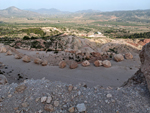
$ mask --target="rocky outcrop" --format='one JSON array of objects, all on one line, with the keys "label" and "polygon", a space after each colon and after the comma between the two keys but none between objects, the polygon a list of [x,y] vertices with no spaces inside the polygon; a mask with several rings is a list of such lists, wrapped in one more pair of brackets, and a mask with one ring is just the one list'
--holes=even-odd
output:
[{"label": "rocky outcrop", "polygon": [[78,66],[77,62],[73,61],[71,61],[70,66],[69,65],[70,69],[74,69],[78,67]]},{"label": "rocky outcrop", "polygon": [[22,60],[27,63],[30,62],[30,57],[28,56],[24,56]]},{"label": "rocky outcrop", "polygon": [[90,66],[90,62],[86,60],[87,61],[82,62],[82,66],[85,67]]},{"label": "rocky outcrop", "polygon": [[6,85],[4,84],[8,83],[7,79],[4,75],[0,74],[0,85]]},{"label": "rocky outcrop", "polygon": [[94,62],[94,64],[97,68],[98,67],[102,66],[102,61],[100,60],[98,60]]},{"label": "rocky outcrop", "polygon": [[139,57],[140,55],[141,65],[141,71],[143,72],[144,76],[145,76],[149,91],[150,91],[150,43],[149,43],[145,45],[140,53]]},{"label": "rocky outcrop", "polygon": [[124,59],[123,55],[119,54],[115,54],[114,56],[114,60],[118,62],[125,60]]},{"label": "rocky outcrop", "polygon": [[35,64],[41,64],[42,62],[42,60],[38,58],[35,58],[34,61]]},{"label": "rocky outcrop", "polygon": [[67,64],[66,63],[65,61],[61,61],[59,64],[59,68],[65,68]]},{"label": "rocky outcrop", "polygon": [[129,52],[130,53],[126,53],[125,56],[126,59],[133,59],[133,55]]},{"label": "rocky outcrop", "polygon": [[105,60],[102,62],[103,66],[108,68],[111,67],[111,62],[107,60]]},{"label": "rocky outcrop", "polygon": [[0,49],[1,54],[2,53],[6,53],[7,51],[7,50],[3,45]]}]

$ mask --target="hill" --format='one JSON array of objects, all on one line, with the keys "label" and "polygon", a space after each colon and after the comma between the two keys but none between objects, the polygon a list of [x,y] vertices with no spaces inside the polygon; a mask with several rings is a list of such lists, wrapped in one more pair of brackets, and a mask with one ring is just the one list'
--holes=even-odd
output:
[{"label": "hill", "polygon": [[0,10],[0,16],[3,17],[39,17],[40,15],[40,14],[30,11],[28,11],[22,10],[13,6],[6,9],[2,10]]}]

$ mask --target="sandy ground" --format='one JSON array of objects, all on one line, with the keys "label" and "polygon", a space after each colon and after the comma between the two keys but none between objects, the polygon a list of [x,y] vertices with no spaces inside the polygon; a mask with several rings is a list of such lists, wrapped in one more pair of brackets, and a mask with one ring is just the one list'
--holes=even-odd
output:
[{"label": "sandy ground", "polygon": [[[70,84],[86,83],[88,87],[90,87],[98,85],[106,87],[107,86],[117,87],[120,86],[126,81],[139,69],[140,65],[140,61],[137,54],[133,57],[135,58],[131,60],[125,60],[121,62],[119,62],[111,61],[112,65],[112,67],[110,68],[100,67],[96,67],[91,64],[91,66],[87,67],[82,67],[81,65],[76,69],[71,70],[68,66],[64,69],[61,69],[57,66],[47,66],[43,67],[40,65],[34,64],[34,62],[33,61],[29,63],[24,63],[21,59],[19,60],[15,59],[14,56],[15,55],[10,56],[6,56],[6,53],[0,53],[0,62],[4,63],[5,64],[7,68],[1,69],[1,70],[8,79],[9,83],[16,82],[18,83],[23,81],[25,79],[32,79],[30,78],[36,79],[40,79],[44,77],[49,80],[52,81],[59,81]],[[36,54],[36,51],[32,51],[28,52],[24,50],[19,51],[22,52],[25,54],[27,54],[27,53],[31,55]],[[20,78],[18,77],[21,76]]]}]

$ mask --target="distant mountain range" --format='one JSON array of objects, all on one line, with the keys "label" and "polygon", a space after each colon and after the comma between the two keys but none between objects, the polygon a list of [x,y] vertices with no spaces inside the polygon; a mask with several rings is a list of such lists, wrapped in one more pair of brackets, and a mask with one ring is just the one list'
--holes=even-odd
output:
[{"label": "distant mountain range", "polygon": [[35,17],[42,16],[40,14],[30,11],[28,11],[22,10],[13,6],[6,9],[2,10],[0,10],[0,16],[3,17]]},{"label": "distant mountain range", "polygon": [[99,20],[101,16],[101,19],[106,19],[113,18],[113,17],[118,19],[115,21],[121,22],[126,21],[141,22],[145,22],[149,23],[150,21],[150,9],[146,10],[141,10],[125,11],[117,11],[107,12],[103,12],[96,10],[88,9],[90,10],[82,10],[75,12],[60,11],[60,10],[52,8],[53,9],[44,9],[44,8],[36,10],[32,9],[30,9],[22,10],[13,6],[3,10],[0,10],[0,17],[24,17],[28,18],[35,17],[47,17],[53,15],[65,15],[65,17],[67,17],[66,15],[73,15],[70,17],[81,16],[82,14],[82,17],[88,19]]}]

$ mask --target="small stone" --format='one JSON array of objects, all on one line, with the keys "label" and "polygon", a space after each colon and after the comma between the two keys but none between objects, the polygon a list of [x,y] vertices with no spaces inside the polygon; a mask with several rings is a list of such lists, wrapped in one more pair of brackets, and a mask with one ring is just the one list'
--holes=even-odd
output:
[{"label": "small stone", "polygon": [[38,58],[35,58],[34,61],[35,64],[41,64],[42,62],[42,60]]},{"label": "small stone", "polygon": [[54,101],[54,106],[57,106],[55,107],[59,106],[59,101]]},{"label": "small stone", "polygon": [[107,94],[107,98],[111,98],[113,96],[111,94]]},{"label": "small stone", "polygon": [[48,62],[49,61],[43,60],[42,64],[41,65],[43,66],[47,66]]},{"label": "small stone", "polygon": [[82,62],[82,66],[85,67],[90,66],[90,62],[86,60],[87,61]]},{"label": "small stone", "polygon": [[0,74],[0,85],[6,85],[4,84],[8,83],[7,79],[4,75]]},{"label": "small stone", "polygon": [[38,113],[42,113],[44,111],[40,110],[39,109]]},{"label": "small stone", "polygon": [[77,95],[78,93],[79,97],[81,95],[81,91],[78,91]]},{"label": "small stone", "polygon": [[73,85],[69,85],[68,90],[68,91],[72,91],[73,87]]},{"label": "small stone", "polygon": [[27,63],[30,62],[30,57],[28,56],[24,56],[22,60]]},{"label": "small stone", "polygon": [[82,112],[86,111],[86,107],[84,103],[80,103],[82,104],[78,104],[77,107],[76,105],[78,112]]},{"label": "small stone", "polygon": [[50,104],[46,104],[44,108],[44,110],[48,111],[49,112],[53,112],[54,111],[54,107]]},{"label": "small stone", "polygon": [[59,64],[59,68],[65,68],[67,64],[66,63],[65,61],[61,61]]},{"label": "small stone", "polygon": [[36,102],[37,102],[41,99],[40,98],[41,97],[36,98]]},{"label": "small stone", "polygon": [[49,103],[51,103],[52,99],[51,95],[50,97],[49,95],[46,102]]},{"label": "small stone", "polygon": [[71,107],[67,110],[71,113],[73,113],[75,110],[75,108],[73,107]]},{"label": "small stone", "polygon": [[12,52],[10,50],[5,54],[8,55],[12,55]]},{"label": "small stone", "polygon": [[119,54],[115,54],[117,55],[114,55],[114,60],[118,62],[125,60],[124,59],[123,55]]},{"label": "small stone", "polygon": [[18,86],[14,89],[18,92],[23,92],[26,88],[25,84],[23,84]]},{"label": "small stone", "polygon": [[111,62],[107,60],[105,60],[102,62],[103,66],[108,68],[111,67]]},{"label": "small stone", "polygon": [[9,93],[8,98],[12,97],[11,93],[10,95]]},{"label": "small stone", "polygon": [[102,66],[102,61],[100,60],[98,60],[94,62],[95,67],[98,67]]},{"label": "small stone", "polygon": [[17,54],[15,55],[15,59],[21,59],[23,57],[21,55]]},{"label": "small stone", "polygon": [[41,102],[44,103],[42,102],[46,102],[47,98],[46,96],[45,96],[41,98]]},{"label": "small stone", "polygon": [[28,107],[29,105],[29,103],[25,102],[23,103],[22,104],[23,107]]}]

